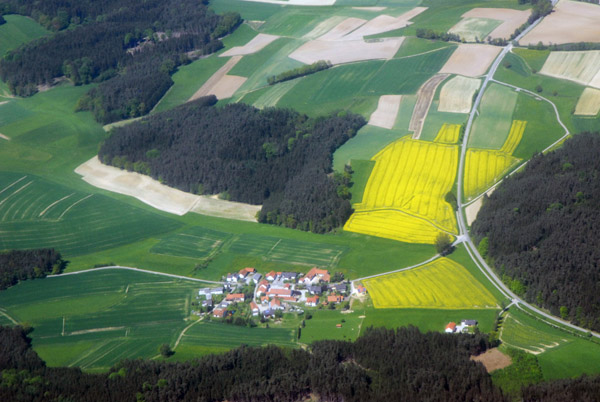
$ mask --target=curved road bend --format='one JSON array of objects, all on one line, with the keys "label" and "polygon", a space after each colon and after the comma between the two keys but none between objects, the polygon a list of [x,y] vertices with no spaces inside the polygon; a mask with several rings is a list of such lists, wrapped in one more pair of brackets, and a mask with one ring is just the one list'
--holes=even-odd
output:
[{"label": "curved road bend", "polygon": [[179,275],[169,274],[160,272],[152,271],[131,267],[120,266],[109,266],[105,267],[93,268],[86,270],[79,271],[60,274],[54,275],[48,275],[47,278],[58,278],[66,276],[83,274],[95,271],[106,270],[113,270],[113,269],[134,271],[156,275],[169,277],[172,278],[191,281],[207,283],[214,284],[219,284],[224,285],[224,282],[214,281],[188,277]]}]

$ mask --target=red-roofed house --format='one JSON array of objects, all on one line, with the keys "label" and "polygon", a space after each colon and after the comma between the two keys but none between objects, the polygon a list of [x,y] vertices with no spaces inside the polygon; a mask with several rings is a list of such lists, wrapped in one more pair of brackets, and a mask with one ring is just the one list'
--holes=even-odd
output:
[{"label": "red-roofed house", "polygon": [[341,295],[329,295],[327,299],[327,302],[330,303],[339,303],[343,301],[344,299],[345,298]]},{"label": "red-roofed house", "polygon": [[260,299],[262,304],[267,304],[269,301],[269,297],[267,296],[262,296]]},{"label": "red-roofed house", "polygon": [[217,308],[213,310],[213,316],[217,318],[222,318],[224,317],[227,310],[223,308]]},{"label": "red-roofed house", "polygon": [[293,294],[291,289],[272,288],[268,290],[267,295],[271,297],[276,296],[289,297]]},{"label": "red-roofed house", "polygon": [[258,316],[260,310],[257,304],[253,301],[250,304],[250,306],[252,313],[253,316]]},{"label": "red-roofed house", "polygon": [[283,299],[282,300],[290,302],[297,302],[298,300],[299,299],[295,296],[284,296],[279,298]]},{"label": "red-roofed house", "polygon": [[305,304],[308,306],[316,307],[318,303],[319,299],[320,298],[316,295],[314,296],[308,297]]},{"label": "red-roofed house", "polygon": [[326,282],[330,282],[330,275],[328,271],[320,269],[314,267],[299,281],[302,283],[307,284],[315,284],[321,282],[321,281]]},{"label": "red-roofed house", "polygon": [[246,267],[239,271],[239,278],[242,279],[246,278],[247,275],[251,274],[256,272],[255,268]]},{"label": "red-roofed house", "polygon": [[360,295],[361,294],[365,294],[367,293],[367,289],[362,285],[357,285],[355,288],[356,292]]},{"label": "red-roofed house", "polygon": [[445,331],[447,333],[454,333],[456,330],[456,323],[452,322],[451,322],[446,326]]},{"label": "red-roofed house", "polygon": [[268,290],[270,285],[268,281],[264,279],[259,282],[257,291],[258,291],[259,295],[261,293],[266,293]]},{"label": "red-roofed house", "polygon": [[283,310],[284,308],[282,305],[281,300],[277,297],[270,301],[269,305],[270,309],[275,310]]},{"label": "red-roofed house", "polygon": [[281,274],[281,272],[270,271],[265,277],[268,281],[273,281],[275,280],[277,276]]},{"label": "red-roofed house", "polygon": [[237,293],[235,294],[231,293],[233,294],[228,294],[226,297],[226,301],[237,302],[244,302],[245,300],[245,295],[242,293]]}]

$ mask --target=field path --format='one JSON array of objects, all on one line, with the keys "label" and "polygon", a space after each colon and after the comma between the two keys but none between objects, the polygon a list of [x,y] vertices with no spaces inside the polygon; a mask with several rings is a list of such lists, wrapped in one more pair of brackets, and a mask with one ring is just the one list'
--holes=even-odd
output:
[{"label": "field path", "polygon": [[409,126],[409,130],[414,132],[412,139],[419,139],[421,134],[425,119],[429,110],[438,86],[450,75],[448,74],[436,74],[423,84],[417,93],[417,101],[413,111],[412,117]]},{"label": "field path", "polygon": [[0,309],[0,315],[4,316],[5,317],[13,323],[13,324],[18,325],[19,325],[19,322],[17,321],[3,310],[4,309]]},{"label": "field path", "polygon": [[184,276],[153,271],[141,269],[133,267],[129,267],[114,265],[116,266],[109,266],[105,267],[93,268],[86,270],[74,272],[65,273],[56,275],[50,275],[46,278],[58,278],[66,276],[83,274],[95,271],[108,270],[127,270],[141,272],[156,275],[164,276],[173,278],[198,282],[217,284],[224,284],[224,282],[206,280],[202,279],[188,277]]},{"label": "field path", "polygon": [[189,325],[184,328],[180,334],[173,348],[174,351],[178,346],[182,338],[187,330],[193,326],[203,320],[201,319],[199,319],[193,322]]}]

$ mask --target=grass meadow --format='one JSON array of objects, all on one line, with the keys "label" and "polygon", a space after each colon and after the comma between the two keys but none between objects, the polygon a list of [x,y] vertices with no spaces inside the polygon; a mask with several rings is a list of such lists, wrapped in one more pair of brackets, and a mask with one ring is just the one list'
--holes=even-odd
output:
[{"label": "grass meadow", "polygon": [[473,124],[473,131],[469,138],[468,146],[471,148],[494,149],[500,149],[506,140],[509,134],[513,118],[513,114],[519,94],[514,89],[497,84],[491,84],[487,89],[483,96],[479,110],[480,113]]},{"label": "grass meadow", "polygon": [[0,25],[0,57],[4,56],[9,51],[16,48],[22,44],[49,34],[49,31],[47,30],[32,19],[21,15],[5,15],[6,24]]}]

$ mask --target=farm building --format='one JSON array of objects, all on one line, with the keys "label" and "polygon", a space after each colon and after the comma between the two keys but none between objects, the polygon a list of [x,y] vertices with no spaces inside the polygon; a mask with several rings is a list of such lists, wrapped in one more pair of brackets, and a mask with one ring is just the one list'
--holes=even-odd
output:
[{"label": "farm building", "polygon": [[461,323],[461,325],[466,326],[477,326],[478,324],[479,323],[475,320],[462,320]]},{"label": "farm building", "polygon": [[280,274],[281,276],[281,272],[270,271],[265,277],[268,281],[274,281]]},{"label": "farm building", "polygon": [[259,299],[261,300],[261,304],[267,304],[269,301],[269,297],[267,296],[263,296]]},{"label": "farm building", "polygon": [[270,309],[273,310],[283,310],[284,308],[279,298],[275,297],[274,299],[270,301],[269,306]]},{"label": "farm building", "polygon": [[333,284],[329,286],[329,290],[344,294],[347,292],[347,286],[345,283],[342,283],[338,284]]},{"label": "farm building", "polygon": [[228,273],[226,277],[226,282],[230,282],[229,283],[233,282],[237,282],[238,280],[238,275],[236,274]]},{"label": "farm building", "polygon": [[222,287],[220,288],[203,288],[199,290],[199,296],[205,296],[206,299],[212,298],[212,295],[221,295],[225,292],[224,291]]},{"label": "farm building", "polygon": [[354,292],[360,295],[365,294],[367,293],[367,289],[361,284],[362,285],[358,285],[354,288]]},{"label": "farm building", "polygon": [[225,300],[231,302],[244,302],[245,300],[245,295],[242,293],[233,293],[227,295]]},{"label": "farm building", "polygon": [[261,293],[267,293],[267,290],[268,292],[270,286],[268,281],[267,280],[263,280],[259,282],[257,291],[258,291],[259,295]]},{"label": "farm building", "polygon": [[307,306],[316,307],[319,301],[319,296],[315,296],[317,295],[306,298],[306,303],[305,303]]},{"label": "farm building", "polygon": [[253,301],[250,304],[250,306],[252,313],[253,316],[258,316],[260,310],[257,304]]},{"label": "farm building", "polygon": [[327,299],[327,302],[330,303],[339,303],[343,301],[344,299],[345,298],[341,295],[329,295]]},{"label": "farm building", "polygon": [[245,279],[249,274],[253,274],[257,271],[253,268],[247,267],[239,271],[238,275],[239,279]]},{"label": "farm building", "polygon": [[294,272],[282,272],[280,276],[282,281],[291,281],[296,282],[298,275],[298,273]]},{"label": "farm building", "polygon": [[280,296],[287,297],[292,296],[292,291],[291,289],[279,288],[270,288],[267,293],[267,296],[273,297],[276,296]]},{"label": "farm building", "polygon": [[225,315],[227,310],[223,308],[217,308],[213,310],[213,317],[218,318],[223,318]]},{"label": "farm building", "polygon": [[320,282],[330,282],[330,275],[328,271],[320,269],[314,267],[303,277],[300,280],[301,283],[314,285]]},{"label": "farm building", "polygon": [[447,333],[454,333],[456,330],[456,323],[452,322],[451,322],[446,326],[445,331]]}]

